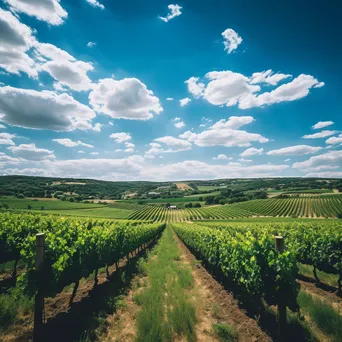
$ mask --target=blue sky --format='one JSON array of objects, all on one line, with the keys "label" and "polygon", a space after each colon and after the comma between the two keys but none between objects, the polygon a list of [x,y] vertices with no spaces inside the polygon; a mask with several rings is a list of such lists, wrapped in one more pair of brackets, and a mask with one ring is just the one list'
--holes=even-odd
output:
[{"label": "blue sky", "polygon": [[256,3],[249,1],[170,1],[48,0],[0,0],[0,174],[19,174],[70,177],[82,177],[113,180],[171,180],[284,176],[342,177],[342,119],[339,97],[340,88],[342,47],[338,43],[341,39],[342,5],[335,1],[283,1],[263,0]]}]

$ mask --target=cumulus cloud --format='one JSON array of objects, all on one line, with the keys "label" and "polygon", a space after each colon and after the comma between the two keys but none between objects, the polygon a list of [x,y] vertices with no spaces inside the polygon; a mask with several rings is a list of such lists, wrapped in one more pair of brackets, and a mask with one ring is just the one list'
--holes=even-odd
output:
[{"label": "cumulus cloud", "polygon": [[171,97],[169,97],[165,99],[168,101],[173,101],[175,99]]},{"label": "cumulus cloud", "polygon": [[88,3],[94,7],[99,7],[97,8],[103,9],[105,8],[104,5],[102,5],[99,1],[95,0],[86,0]]},{"label": "cumulus cloud", "polygon": [[184,98],[180,100],[179,101],[181,107],[183,107],[187,105],[191,100],[191,99],[187,97],[185,98]]},{"label": "cumulus cloud", "polygon": [[301,162],[298,162],[294,163],[292,167],[296,169],[304,170],[310,168],[325,165],[337,164],[342,162],[342,151],[327,151],[329,152],[316,156],[314,156],[305,161]]},{"label": "cumulus cloud", "polygon": [[337,144],[342,143],[342,134],[341,134],[337,137],[332,137],[326,140],[326,143],[332,145],[333,145]]},{"label": "cumulus cloud", "polygon": [[222,32],[222,35],[224,39],[224,50],[227,50],[228,55],[229,54],[234,50],[236,50],[243,40],[236,31],[230,28],[229,28]]},{"label": "cumulus cloud", "polygon": [[309,177],[310,178],[314,177],[323,178],[342,178],[342,172],[313,172],[305,175],[305,177]]},{"label": "cumulus cloud", "polygon": [[323,149],[321,148],[323,147],[316,147],[305,145],[297,145],[295,146],[287,147],[275,150],[270,150],[272,151],[267,152],[267,155],[277,156],[282,155],[303,155],[315,153]]},{"label": "cumulus cloud", "polygon": [[176,4],[171,4],[167,6],[170,11],[167,15],[168,16],[164,17],[159,16],[159,18],[165,22],[167,22],[176,17],[181,15],[182,13],[181,11],[182,7]]},{"label": "cumulus cloud", "polygon": [[99,155],[99,152],[91,152],[90,155]]},{"label": "cumulus cloud", "polygon": [[291,76],[284,74],[276,74],[272,75],[272,70],[259,73],[255,73],[250,77],[228,70],[226,71],[213,71],[206,74],[205,78],[209,81],[204,87],[196,88],[196,85],[205,83],[199,83],[198,78],[190,78],[191,82],[192,88],[188,87],[189,91],[197,98],[201,97],[207,100],[211,104],[219,106],[232,106],[237,105],[241,109],[246,109],[254,107],[260,107],[277,103],[297,100],[307,96],[312,88],[319,84],[319,81],[311,75],[302,74],[290,81],[277,87],[271,91],[267,92],[262,92],[261,84],[267,83],[271,85],[275,85],[282,80]]},{"label": "cumulus cloud", "polygon": [[0,145],[15,145],[15,144],[12,139],[15,138],[16,138],[16,136],[15,134],[5,133],[0,133]]},{"label": "cumulus cloud", "polygon": [[214,160],[231,160],[234,158],[228,157],[224,154],[220,154],[216,157],[211,158]]},{"label": "cumulus cloud", "polygon": [[58,139],[52,139],[52,141],[56,142],[62,145],[67,147],[71,147],[82,146],[90,148],[94,148],[94,146],[83,142],[79,140],[77,141],[72,141],[71,139],[67,138],[60,138]]},{"label": "cumulus cloud", "polygon": [[15,16],[8,11],[3,10],[0,8],[0,67],[10,73],[18,74],[21,72],[25,72],[31,77],[36,78],[38,74],[36,69],[35,62],[26,52],[36,44],[36,39],[33,35],[32,29],[26,25],[21,23]]},{"label": "cumulus cloud", "polygon": [[250,82],[250,84],[255,84],[266,83],[274,86],[284,79],[292,77],[292,75],[279,73],[274,74],[272,70],[270,69],[266,71],[253,73]]},{"label": "cumulus cloud", "polygon": [[46,63],[42,66],[42,69],[47,72],[58,82],[55,86],[58,90],[62,87],[66,86],[73,90],[78,91],[83,91],[88,90],[92,87],[92,83],[90,79],[87,74],[87,72],[94,70],[92,64],[80,61],[72,62],[65,60],[59,60],[57,61],[50,61]]},{"label": "cumulus cloud", "polygon": [[256,155],[260,155],[263,154],[264,150],[263,148],[258,149],[256,148],[249,148],[247,149],[243,152],[240,154],[240,156],[245,157]]},{"label": "cumulus cloud", "polygon": [[238,159],[239,162],[246,163],[252,162],[254,160],[243,159],[245,158],[242,158]]},{"label": "cumulus cloud", "polygon": [[89,41],[87,44],[87,47],[91,47],[89,48],[96,46],[96,42]]},{"label": "cumulus cloud", "polygon": [[335,134],[339,131],[331,130],[324,130],[322,131],[317,133],[306,135],[305,135],[301,138],[307,139],[311,139],[324,138]]},{"label": "cumulus cloud", "polygon": [[61,49],[52,44],[48,43],[38,43],[38,41],[35,45],[35,50],[36,58],[43,62],[47,62],[46,58],[47,59],[54,61],[60,61],[64,60],[69,61],[76,61],[75,57],[74,57],[64,50]]},{"label": "cumulus cloud", "polygon": [[192,77],[185,81],[186,85],[187,83],[188,91],[196,98],[200,98],[202,95],[203,97],[203,92],[205,88],[205,84],[201,82],[199,82],[199,77]]},{"label": "cumulus cloud", "polygon": [[85,105],[77,101],[71,96],[67,94],[59,94],[49,91],[44,91],[40,92],[35,90],[23,89],[8,86],[4,87],[0,87],[0,121],[10,125],[28,128],[53,130],[60,131],[71,131],[77,129],[87,130],[92,128],[91,121],[96,116],[95,112]]},{"label": "cumulus cloud", "polygon": [[26,160],[37,161],[48,160],[55,159],[55,155],[54,155],[53,151],[36,147],[36,145],[32,143],[33,144],[22,144],[18,146],[12,146],[8,148],[14,155],[18,157]]},{"label": "cumulus cloud", "polygon": [[60,0],[29,0],[31,1],[23,0],[3,0],[8,3],[12,11],[27,14],[27,15],[36,17],[39,20],[44,21],[51,25],[61,25],[67,17],[68,14],[65,10],[60,4]]},{"label": "cumulus cloud", "polygon": [[158,98],[154,95],[152,91],[147,89],[146,85],[136,78],[126,78],[122,80],[106,79],[99,80],[98,84],[94,85],[93,89],[89,95],[89,100],[91,105],[97,112],[101,112],[114,118],[120,118],[132,120],[147,120],[152,118],[154,114],[162,113],[163,109]]},{"label": "cumulus cloud", "polygon": [[314,129],[320,129],[334,124],[334,122],[332,121],[320,121],[311,127]]},{"label": "cumulus cloud", "polygon": [[[153,141],[157,141],[149,144],[150,148],[145,154],[145,158],[153,159],[156,155],[158,155],[166,153],[174,153],[184,151],[191,149],[192,145],[188,141],[181,139],[175,138],[171,136],[166,136],[164,137],[158,138]],[[164,144],[164,146],[163,147],[160,143]]]},{"label": "cumulus cloud", "polygon": [[181,128],[185,127],[185,123],[183,121],[179,121],[177,122],[173,125],[177,128]]},{"label": "cumulus cloud", "polygon": [[254,121],[254,117],[237,117],[233,116],[226,120],[221,120],[212,125],[209,129],[197,134],[190,131],[185,132],[178,137],[188,140],[190,142],[192,142],[198,146],[220,146],[231,147],[235,146],[242,147],[247,147],[251,145],[251,142],[256,142],[265,143],[269,141],[268,139],[259,134],[255,133],[250,133],[243,130],[238,130],[241,126],[245,125]]},{"label": "cumulus cloud", "polygon": [[[21,158],[16,158],[9,156],[2,152],[0,152],[0,168],[5,167],[3,166],[7,167],[9,165],[14,165],[19,164],[23,162],[23,159]],[[15,174],[17,173],[12,173]]]},{"label": "cumulus cloud", "polygon": [[130,141],[132,138],[130,133],[121,132],[117,133],[112,133],[109,137],[114,139],[116,143],[124,143]]}]

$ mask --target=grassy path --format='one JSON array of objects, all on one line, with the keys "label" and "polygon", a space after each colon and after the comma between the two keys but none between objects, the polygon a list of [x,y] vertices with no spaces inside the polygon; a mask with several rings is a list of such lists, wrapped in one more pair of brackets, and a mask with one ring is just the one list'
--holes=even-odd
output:
[{"label": "grassy path", "polygon": [[111,317],[106,333],[99,337],[100,341],[162,342],[167,341],[183,342],[188,341],[208,342],[229,341],[260,341],[265,342],[270,340],[260,329],[254,321],[248,317],[239,309],[235,301],[204,269],[180,241],[169,225],[164,232],[159,242],[147,258],[140,263],[140,273],[133,281],[128,295],[123,298],[121,308]]}]

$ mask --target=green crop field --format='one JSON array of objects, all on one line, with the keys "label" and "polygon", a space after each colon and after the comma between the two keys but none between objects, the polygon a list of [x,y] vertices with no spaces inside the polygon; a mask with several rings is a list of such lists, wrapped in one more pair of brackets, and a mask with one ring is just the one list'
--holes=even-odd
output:
[{"label": "green crop field", "polygon": [[91,203],[73,202],[65,201],[50,199],[42,200],[24,199],[20,199],[13,197],[0,197],[0,205],[7,204],[10,209],[27,209],[30,205],[32,210],[39,210],[43,207],[47,210],[73,210],[77,209],[78,210],[94,208],[100,208],[104,205]]},{"label": "green crop field", "polygon": [[232,207],[243,209],[255,213],[255,215],[264,216],[281,216],[288,217],[286,216],[301,217],[335,217],[342,213],[342,195],[323,195],[321,196],[303,197],[295,198],[275,199],[255,200],[232,204]]}]

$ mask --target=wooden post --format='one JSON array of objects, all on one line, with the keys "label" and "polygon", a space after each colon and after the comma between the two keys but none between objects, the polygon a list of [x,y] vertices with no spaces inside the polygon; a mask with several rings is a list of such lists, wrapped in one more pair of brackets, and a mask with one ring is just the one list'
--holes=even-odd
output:
[{"label": "wooden post", "polygon": [[[286,306],[283,302],[282,298],[278,296],[278,337],[280,341],[285,339],[287,320],[287,315]],[[283,237],[281,236],[275,236],[275,249],[281,254],[284,252],[285,248],[285,242]]]},{"label": "wooden post", "polygon": [[37,292],[35,298],[34,323],[33,338],[33,342],[38,342],[42,341],[42,328],[43,322],[44,300],[44,296],[42,288],[43,286],[43,270],[45,251],[44,245],[45,243],[45,233],[40,233],[36,235],[36,259],[35,263],[37,284]]}]

